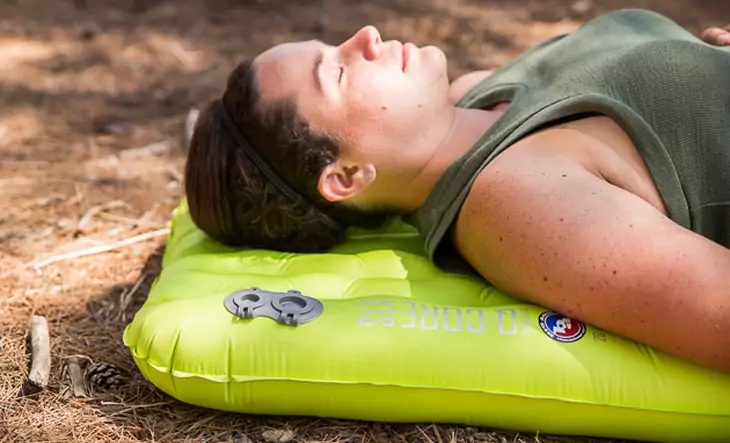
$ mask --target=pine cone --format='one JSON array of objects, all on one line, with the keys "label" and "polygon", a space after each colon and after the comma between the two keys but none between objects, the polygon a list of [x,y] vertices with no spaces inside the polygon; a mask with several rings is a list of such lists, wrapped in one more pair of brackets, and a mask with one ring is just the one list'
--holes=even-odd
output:
[{"label": "pine cone", "polygon": [[85,372],[85,377],[90,384],[105,389],[115,388],[121,386],[124,382],[121,368],[113,364],[103,363],[97,363],[88,366]]}]

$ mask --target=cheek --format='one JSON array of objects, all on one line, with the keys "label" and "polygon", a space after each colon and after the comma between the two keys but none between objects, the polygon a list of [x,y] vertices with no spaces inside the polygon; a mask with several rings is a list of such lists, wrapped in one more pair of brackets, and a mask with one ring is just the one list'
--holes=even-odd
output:
[{"label": "cheek", "polygon": [[376,72],[366,77],[351,90],[348,106],[350,112],[353,117],[375,120],[400,114],[418,112],[419,107],[423,106],[423,101],[427,100],[426,94],[418,94],[412,81],[399,73],[389,72]]},{"label": "cheek", "polygon": [[353,73],[351,88],[351,92],[357,96],[357,101],[361,103],[375,101],[396,102],[404,96],[410,94],[411,85],[410,79],[392,67],[378,66],[372,65]]},{"label": "cheek", "polygon": [[330,115],[337,120],[338,132],[344,135],[350,140],[369,141],[376,145],[374,138],[385,137],[389,139],[404,137],[426,124],[436,112],[440,102],[433,79],[426,79],[426,72],[405,75],[397,71],[373,67],[374,69],[363,70],[352,76],[345,87],[341,102],[343,106],[334,112],[330,109]]}]

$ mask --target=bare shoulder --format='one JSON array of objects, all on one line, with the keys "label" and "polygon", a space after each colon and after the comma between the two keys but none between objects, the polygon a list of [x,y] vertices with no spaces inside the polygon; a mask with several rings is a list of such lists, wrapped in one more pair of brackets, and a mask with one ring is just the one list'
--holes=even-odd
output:
[{"label": "bare shoulder", "polygon": [[[524,140],[508,149],[483,170],[474,183],[458,217],[452,235],[456,248],[472,266],[500,289],[518,297],[647,344],[663,351],[701,363],[730,370],[730,309],[727,304],[730,282],[724,278],[730,266],[730,251],[676,224],[644,199],[607,181],[592,169],[590,157],[582,155],[584,145],[594,142],[593,138],[576,134],[572,138],[559,131],[548,131]],[[698,332],[691,340],[678,333],[684,327]],[[723,328],[704,327],[708,321]],[[706,345],[697,347],[697,339]]]},{"label": "bare shoulder", "polygon": [[[558,131],[546,131],[527,138],[515,144],[496,157],[477,177],[461,210],[453,231],[454,240],[461,253],[481,272],[490,280],[508,290],[521,293],[526,289],[525,280],[532,272],[528,263],[548,258],[547,256],[533,257],[535,242],[546,243],[550,232],[558,237],[563,235],[556,230],[581,222],[573,213],[580,213],[586,210],[590,196],[595,197],[595,191],[588,190],[587,186],[601,186],[589,160],[578,147],[570,147],[576,141],[570,141]],[[543,236],[530,245],[523,243],[535,235]],[[517,275],[515,269],[522,269],[521,275]],[[556,252],[556,246],[551,244],[550,249]]]},{"label": "bare shoulder", "polygon": [[[479,265],[492,281],[501,281],[512,290],[520,292],[529,291],[528,287],[546,289],[539,280],[545,277],[544,271],[557,272],[557,268],[545,269],[545,264],[558,259],[561,254],[573,255],[579,251],[600,250],[605,247],[605,235],[596,231],[598,224],[625,238],[636,236],[640,232],[639,225],[651,230],[652,224],[673,230],[672,222],[644,199],[607,179],[605,159],[600,153],[606,138],[598,138],[593,134],[574,129],[577,123],[567,123],[532,135],[521,140],[496,157],[477,177],[462,208],[453,235],[458,246]],[[641,217],[641,224],[628,222],[622,225],[617,221],[622,217],[625,221],[633,217]],[[610,215],[616,224],[607,224],[605,217]],[[582,234],[579,242],[575,242],[577,234]],[[476,246],[475,238],[479,239],[480,246]],[[536,279],[528,284],[528,277]],[[512,275],[519,281],[510,281]]]},{"label": "bare shoulder", "polygon": [[455,79],[450,86],[449,96],[451,104],[456,104],[468,91],[480,82],[490,76],[494,72],[491,70],[481,70],[479,71],[474,71],[463,75]]}]

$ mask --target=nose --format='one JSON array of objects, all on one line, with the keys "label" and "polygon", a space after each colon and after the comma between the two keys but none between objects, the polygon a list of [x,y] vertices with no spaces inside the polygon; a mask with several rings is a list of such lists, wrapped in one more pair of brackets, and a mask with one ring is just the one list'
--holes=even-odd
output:
[{"label": "nose", "polygon": [[340,45],[339,49],[343,58],[349,58],[361,56],[368,61],[372,61],[377,59],[380,53],[380,49],[382,41],[378,30],[373,26],[365,26],[359,30],[349,39]]}]

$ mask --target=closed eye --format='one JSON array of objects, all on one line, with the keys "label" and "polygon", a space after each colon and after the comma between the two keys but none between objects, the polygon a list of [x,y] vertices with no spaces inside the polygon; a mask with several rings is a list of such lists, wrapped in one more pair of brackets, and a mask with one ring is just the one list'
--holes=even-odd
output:
[{"label": "closed eye", "polygon": [[338,84],[341,83],[341,80],[344,73],[344,67],[341,66],[340,68],[340,72],[338,80]]}]

